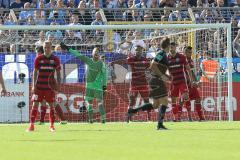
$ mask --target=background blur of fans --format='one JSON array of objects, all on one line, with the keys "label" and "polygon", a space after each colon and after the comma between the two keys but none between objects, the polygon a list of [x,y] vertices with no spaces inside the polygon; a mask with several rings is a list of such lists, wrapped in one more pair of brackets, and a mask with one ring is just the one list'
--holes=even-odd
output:
[{"label": "background blur of fans", "polygon": [[[0,0],[0,25],[80,25],[105,25],[117,21],[125,22],[126,21],[137,22],[141,21],[145,23],[166,21],[170,22],[179,21],[192,21],[192,23],[214,23],[218,22],[225,23],[232,23],[233,57],[240,57],[240,33],[238,29],[240,17],[240,0],[84,0]],[[40,31],[36,32],[30,31],[20,31],[21,33],[14,31],[6,31],[0,30],[0,53],[25,53],[34,52],[35,46],[42,45],[45,39],[53,42],[53,46],[62,41],[67,44],[82,50],[88,50],[92,48],[91,45],[95,45],[97,44],[104,45],[105,40],[103,31],[99,30],[93,31],[84,30],[78,31],[72,31],[68,30],[64,31]],[[156,36],[164,34],[162,30],[158,31],[146,30],[144,32],[128,31],[123,31],[117,30],[112,33],[114,44],[114,49],[119,51],[119,46],[126,41],[126,38],[134,40],[139,39],[144,39],[146,51],[148,51],[152,46],[147,39]],[[214,45],[208,44],[207,49],[211,48],[214,49]]]}]

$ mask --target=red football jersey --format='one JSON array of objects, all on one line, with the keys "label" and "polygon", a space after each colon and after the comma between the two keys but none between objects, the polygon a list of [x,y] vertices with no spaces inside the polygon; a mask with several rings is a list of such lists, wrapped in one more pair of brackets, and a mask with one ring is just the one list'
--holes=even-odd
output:
[{"label": "red football jersey", "polygon": [[148,68],[150,64],[148,60],[149,59],[147,59],[143,57],[138,58],[135,56],[131,56],[127,58],[127,64],[131,67],[132,75],[131,85],[133,86],[144,85],[148,85],[146,77],[146,73],[145,72],[147,68]]},{"label": "red football jersey", "polygon": [[187,63],[188,65],[187,60],[185,56],[179,53],[175,53],[177,54],[173,57],[170,55],[168,55],[168,61],[169,71],[172,77],[172,84],[175,85],[182,83],[186,83],[186,75],[187,77],[186,72],[186,68],[185,70]]},{"label": "red football jersey", "polygon": [[56,70],[60,70],[61,69],[60,62],[59,58],[54,55],[49,56],[51,57],[47,57],[44,55],[38,55],[35,60],[34,65],[34,67],[37,71],[38,69],[38,76],[36,82],[36,88],[39,90],[53,90],[55,86],[55,80],[54,75]]}]

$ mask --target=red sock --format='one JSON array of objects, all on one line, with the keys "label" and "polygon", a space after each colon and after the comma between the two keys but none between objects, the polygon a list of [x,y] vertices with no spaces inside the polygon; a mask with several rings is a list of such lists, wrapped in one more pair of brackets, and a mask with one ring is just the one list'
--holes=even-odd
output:
[{"label": "red sock", "polygon": [[178,120],[178,105],[176,104],[172,104],[172,110],[174,115],[174,119],[177,120]]},{"label": "red sock", "polygon": [[54,114],[54,107],[50,107],[49,118],[50,126],[53,126],[54,124],[55,117]]},{"label": "red sock", "polygon": [[203,120],[204,119],[203,116],[201,108],[201,104],[197,103],[196,104],[196,110],[200,120]]},{"label": "red sock", "polygon": [[190,101],[186,101],[185,104],[185,108],[186,106],[187,111],[191,111],[191,105]]},{"label": "red sock", "polygon": [[45,122],[45,118],[47,107],[45,106],[41,106],[41,111],[40,118],[40,122]]},{"label": "red sock", "polygon": [[66,120],[63,113],[62,109],[58,103],[55,108],[55,110],[57,114],[61,121],[65,121]]},{"label": "red sock", "polygon": [[189,100],[185,102],[185,108],[187,109],[189,121],[190,119],[192,122],[191,112],[191,104],[190,100]]},{"label": "red sock", "polygon": [[38,112],[37,108],[33,107],[31,110],[30,117],[30,123],[33,124],[35,123],[35,120]]},{"label": "red sock", "polygon": [[178,112],[178,117],[177,117],[179,121],[181,120],[182,110],[182,106],[178,105],[177,104]]}]

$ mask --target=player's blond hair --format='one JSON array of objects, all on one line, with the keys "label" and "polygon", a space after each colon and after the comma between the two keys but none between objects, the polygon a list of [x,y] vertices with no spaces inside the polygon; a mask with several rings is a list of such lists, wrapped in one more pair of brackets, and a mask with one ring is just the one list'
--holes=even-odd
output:
[{"label": "player's blond hair", "polygon": [[57,44],[54,49],[55,53],[56,51],[57,53],[59,46],[61,50],[61,46],[58,44]]},{"label": "player's blond hair", "polygon": [[52,47],[52,42],[48,40],[46,40],[45,42],[44,40],[43,47],[47,44],[50,44]]}]

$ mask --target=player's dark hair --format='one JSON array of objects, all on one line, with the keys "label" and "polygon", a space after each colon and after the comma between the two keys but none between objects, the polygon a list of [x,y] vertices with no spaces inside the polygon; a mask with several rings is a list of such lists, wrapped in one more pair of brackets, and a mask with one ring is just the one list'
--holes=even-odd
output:
[{"label": "player's dark hair", "polygon": [[183,48],[183,52],[184,54],[188,51],[192,50],[192,47],[190,46],[186,46]]},{"label": "player's dark hair", "polygon": [[170,39],[167,37],[166,37],[162,39],[160,43],[160,47],[163,49],[165,49],[169,47],[170,45]]},{"label": "player's dark hair", "polygon": [[185,51],[186,50],[192,50],[192,47],[190,46],[186,46],[182,49]]},{"label": "player's dark hair", "polygon": [[173,46],[177,46],[177,43],[175,42],[171,42],[170,45]]}]

